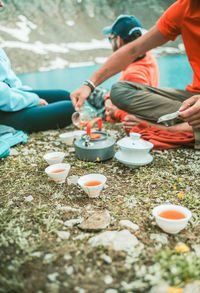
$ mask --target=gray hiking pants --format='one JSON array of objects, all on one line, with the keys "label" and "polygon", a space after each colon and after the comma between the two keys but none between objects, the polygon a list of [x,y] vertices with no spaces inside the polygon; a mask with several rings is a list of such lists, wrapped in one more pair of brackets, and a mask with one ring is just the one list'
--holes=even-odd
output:
[{"label": "gray hiking pants", "polygon": [[[177,111],[180,107],[183,101],[196,94],[200,94],[199,92],[192,92],[181,90],[174,89],[170,88],[156,88],[137,83],[126,81],[121,81],[116,83],[112,86],[110,98],[113,104],[119,108],[142,119],[152,122],[157,122],[158,118],[163,115]],[[200,149],[200,130],[194,129],[195,141],[195,148]],[[177,123],[184,122],[180,117],[174,120],[172,125]]]}]

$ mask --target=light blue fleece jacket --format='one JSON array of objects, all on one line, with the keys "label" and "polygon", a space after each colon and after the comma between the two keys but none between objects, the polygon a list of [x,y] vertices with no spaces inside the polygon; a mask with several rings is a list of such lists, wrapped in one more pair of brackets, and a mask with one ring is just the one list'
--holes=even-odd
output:
[{"label": "light blue fleece jacket", "polygon": [[15,74],[12,70],[11,67],[10,62],[6,54],[2,48],[0,48],[0,111],[10,112],[17,111],[35,106],[37,106],[39,102],[39,97],[35,94],[30,92],[22,91],[28,88],[24,86],[23,87],[20,80]]}]

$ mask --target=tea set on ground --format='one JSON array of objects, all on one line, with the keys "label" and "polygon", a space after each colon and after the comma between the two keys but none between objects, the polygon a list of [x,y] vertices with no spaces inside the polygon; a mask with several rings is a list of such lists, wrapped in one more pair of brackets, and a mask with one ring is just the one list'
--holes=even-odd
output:
[{"label": "tea set on ground", "polygon": [[[153,148],[153,144],[147,141],[140,139],[140,134],[136,133],[130,133],[130,137],[124,137],[117,142],[119,149],[115,154],[115,140],[102,131],[102,118],[97,117],[87,123],[86,131],[81,130],[68,133],[64,133],[59,136],[61,141],[67,145],[71,145],[74,143],[76,157],[85,161],[104,161],[115,156],[116,159],[123,164],[131,168],[136,168],[150,163],[154,159],[148,152]],[[186,227],[187,224],[192,215],[190,211],[185,207],[171,204],[163,204],[154,208],[152,212],[158,226],[164,231],[171,234],[176,234]],[[49,165],[45,170],[48,176],[57,183],[64,183],[69,172],[70,168],[70,164],[62,163],[65,155],[64,152],[53,152],[44,155],[43,157]],[[106,176],[99,174],[89,174],[80,177],[77,183],[86,193],[91,198],[98,198],[107,180]],[[92,125],[98,121],[98,131],[91,132]]]},{"label": "tea set on ground", "polygon": [[[150,163],[153,159],[152,155],[149,154],[149,151],[153,148],[153,144],[147,141],[140,139],[141,134],[135,133],[130,133],[130,137],[125,137],[117,142],[119,149],[115,154],[115,140],[106,133],[102,131],[102,118],[97,117],[88,122],[87,125],[86,131],[77,131],[65,133],[60,135],[60,138],[62,142],[68,145],[72,145],[74,141],[75,153],[76,157],[81,160],[88,161],[104,161],[110,159],[114,156],[118,161],[127,166],[131,168],[136,168]],[[97,122],[98,124],[98,131],[92,131],[92,126]]]}]

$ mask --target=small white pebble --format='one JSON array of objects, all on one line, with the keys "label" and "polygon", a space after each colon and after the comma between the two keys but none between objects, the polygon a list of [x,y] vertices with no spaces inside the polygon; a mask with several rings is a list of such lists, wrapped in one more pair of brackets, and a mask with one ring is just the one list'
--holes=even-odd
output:
[{"label": "small white pebble", "polygon": [[64,255],[64,260],[70,260],[72,258],[71,255],[67,254]]},{"label": "small white pebble", "polygon": [[112,261],[111,257],[105,254],[102,254],[101,257],[102,261],[103,259],[105,263],[110,264],[112,263]]},{"label": "small white pebble", "polygon": [[71,266],[70,266],[66,268],[66,271],[67,275],[72,275],[74,271],[73,267]]},{"label": "small white pebble", "polygon": [[113,278],[112,277],[108,275],[109,276],[105,276],[104,280],[105,284],[111,284],[113,282]]},{"label": "small white pebble", "polygon": [[65,240],[69,239],[70,235],[70,233],[66,231],[56,231],[56,233],[58,236],[60,238],[64,240]]},{"label": "small white pebble", "polygon": [[56,282],[56,278],[57,278],[59,274],[56,272],[55,273],[49,274],[47,277],[50,282]]},{"label": "small white pebble", "polygon": [[44,260],[47,261],[51,260],[53,258],[53,254],[49,254],[51,253],[47,254],[44,256]]},{"label": "small white pebble", "polygon": [[32,195],[30,195],[24,198],[25,203],[26,202],[30,202],[34,199]]}]

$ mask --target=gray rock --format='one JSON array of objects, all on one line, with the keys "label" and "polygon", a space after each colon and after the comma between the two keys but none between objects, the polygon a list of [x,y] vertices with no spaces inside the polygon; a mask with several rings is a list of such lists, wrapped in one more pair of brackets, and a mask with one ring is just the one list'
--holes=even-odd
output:
[{"label": "gray rock", "polygon": [[[62,44],[64,40],[72,42],[87,42],[93,39],[103,39],[104,37],[101,33],[102,28],[111,24],[118,15],[122,14],[130,14],[133,6],[133,0],[122,1],[118,0],[114,1],[104,0],[71,1],[67,0],[62,1],[58,0],[53,1],[51,0],[42,1],[36,0],[29,1],[25,0],[16,1],[16,0],[5,1],[5,8],[1,9],[1,15],[0,24],[5,27],[19,29],[16,23],[22,20],[22,16],[27,19],[25,28],[30,30],[29,38],[26,44],[34,45],[36,41],[47,44],[58,44]],[[29,50],[25,50],[22,45],[18,50],[11,48],[4,48],[8,51],[11,63],[18,73],[38,71],[40,67],[48,67],[51,63],[51,61],[56,59],[58,53],[49,51],[46,55]],[[142,22],[144,28],[148,29],[153,26],[155,22],[174,0],[148,0],[148,10],[147,7],[147,0],[134,1],[134,13]],[[80,50],[69,50],[62,54],[61,58],[73,62],[83,62],[93,60],[97,57],[97,50],[82,51],[80,55]],[[1,36],[4,45],[8,41],[15,41],[21,34],[10,35],[5,31],[1,31]],[[110,48],[99,50],[99,56],[108,57],[111,52]],[[49,131],[50,135],[54,135],[54,131]],[[172,43],[177,46],[178,40]],[[148,13],[150,8],[151,14]],[[23,59],[27,62],[22,62]]]},{"label": "gray rock", "polygon": [[133,235],[127,230],[123,230],[121,231],[107,231],[100,234],[91,238],[90,238],[88,242],[93,246],[98,246],[100,245],[107,246],[117,251],[122,250],[127,252],[133,250],[135,246],[139,243],[137,238]]},{"label": "gray rock", "polygon": [[108,211],[106,210],[104,211],[102,211],[96,212],[89,217],[78,226],[80,229],[88,231],[97,231],[102,230],[109,226],[110,222],[110,215]]},{"label": "gray rock", "polygon": [[66,240],[69,239],[70,235],[70,233],[66,231],[56,231],[56,233],[60,239]]},{"label": "gray rock", "polygon": [[80,218],[68,220],[64,222],[64,225],[68,227],[72,227],[83,222],[84,218],[82,217]]},{"label": "gray rock", "polygon": [[122,226],[124,226],[129,228],[133,230],[133,231],[137,231],[139,228],[139,226],[138,225],[133,223],[129,220],[122,220],[118,223]]}]

